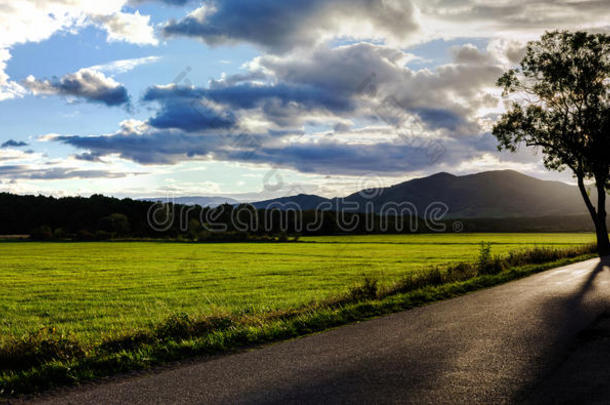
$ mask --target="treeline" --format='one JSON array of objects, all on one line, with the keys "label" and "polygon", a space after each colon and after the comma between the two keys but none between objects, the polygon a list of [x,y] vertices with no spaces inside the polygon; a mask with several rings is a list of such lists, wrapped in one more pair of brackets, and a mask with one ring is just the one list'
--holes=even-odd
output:
[{"label": "treeline", "polygon": [[108,237],[113,234],[120,236],[136,235],[141,236],[153,236],[149,229],[146,219],[146,214],[150,203],[127,199],[120,200],[99,195],[94,195],[88,198],[78,197],[57,198],[42,196],[24,196],[2,193],[0,197],[0,234],[9,235],[29,234],[41,239],[52,238],[79,238],[88,239]]},{"label": "treeline", "polygon": [[281,241],[294,240],[295,235],[316,235],[392,233],[467,232],[583,232],[594,231],[590,218],[583,216],[529,218],[473,219],[422,218],[405,216],[380,216],[376,214],[347,213],[332,211],[301,211],[256,209],[249,205],[232,206],[228,204],[214,208],[155,203],[130,199],[119,199],[96,195],[87,198],[79,197],[58,198],[42,196],[22,196],[4,193],[0,193],[0,235],[30,235],[31,239],[46,240],[105,240],[119,238],[151,238],[200,241]]}]

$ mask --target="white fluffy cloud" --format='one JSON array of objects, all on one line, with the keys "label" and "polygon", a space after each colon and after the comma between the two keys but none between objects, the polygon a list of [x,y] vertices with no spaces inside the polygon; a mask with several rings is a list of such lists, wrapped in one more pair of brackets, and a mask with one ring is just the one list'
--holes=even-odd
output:
[{"label": "white fluffy cloud", "polygon": [[155,38],[153,28],[150,24],[150,16],[142,15],[137,10],[134,14],[119,12],[109,15],[101,15],[93,16],[92,20],[98,22],[108,32],[108,40],[113,41],[121,41],[128,42],[140,45],[157,45],[159,41]]},{"label": "white fluffy cloud", "polygon": [[120,40],[142,45],[158,43],[149,24],[149,17],[138,13],[132,14],[121,12],[122,8],[128,2],[124,0],[18,0],[4,3],[0,7],[0,100],[16,97],[23,94],[24,90],[18,83],[11,81],[5,72],[6,64],[10,58],[10,48],[17,44],[42,41],[50,37],[53,33],[63,30],[75,30],[89,24],[96,24],[107,31],[109,40]]},{"label": "white fluffy cloud", "polygon": [[0,49],[0,101],[20,96],[25,92],[23,88],[16,82],[10,80],[9,76],[5,73],[6,65],[11,56],[8,49]]}]

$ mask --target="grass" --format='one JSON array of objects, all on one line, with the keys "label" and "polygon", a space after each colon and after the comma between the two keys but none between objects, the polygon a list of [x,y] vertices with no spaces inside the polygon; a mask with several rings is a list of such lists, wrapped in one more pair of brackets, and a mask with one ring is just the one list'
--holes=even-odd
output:
[{"label": "grass", "polygon": [[[562,264],[591,250],[581,245],[594,239],[592,235],[581,234],[527,235],[437,235],[334,237],[307,238],[310,243],[280,244],[70,243],[0,243],[0,283],[5,291],[0,297],[0,308],[7,316],[1,321],[0,360],[0,383],[7,392],[46,388],[50,385],[74,382],[136,368],[141,368],[192,355],[223,352],[234,348],[295,336],[462,293],[546,268],[542,263]],[[493,255],[485,271],[480,271],[475,263],[482,240],[490,241]],[[508,255],[511,250],[545,246],[553,249],[537,249],[537,254]],[[557,249],[572,251],[559,255]]]},{"label": "grass", "polygon": [[91,243],[0,243],[0,313],[7,315],[0,319],[0,342],[7,337],[19,336],[51,325],[81,341],[93,344],[114,335],[149,327],[175,313],[182,312],[194,315],[221,313],[256,313],[294,308],[335,295],[358,283],[366,276],[376,279],[383,286],[402,278],[408,273],[433,266],[476,260],[481,240],[492,242],[492,253],[500,254],[537,245],[564,247],[593,241],[594,236],[587,234],[554,234],[548,235],[526,234],[460,234],[456,235],[406,235],[304,238],[317,243],[267,244]]}]

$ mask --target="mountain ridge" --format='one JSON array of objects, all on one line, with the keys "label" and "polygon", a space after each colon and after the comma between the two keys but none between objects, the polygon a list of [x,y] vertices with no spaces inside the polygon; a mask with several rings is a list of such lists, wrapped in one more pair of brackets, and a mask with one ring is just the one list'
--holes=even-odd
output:
[{"label": "mountain ridge", "polygon": [[[379,213],[391,206],[396,207],[401,204],[409,203],[416,208],[418,216],[423,216],[427,208],[434,203],[444,203],[448,209],[446,218],[505,218],[579,215],[588,214],[584,203],[577,187],[558,181],[540,179],[510,169],[479,172],[465,175],[456,175],[446,172],[441,172],[377,189],[364,189],[343,197],[328,198],[312,194],[299,194],[247,203],[258,209],[270,208],[312,210],[318,209],[329,210],[342,210],[350,212],[374,212]],[[208,206],[213,207],[225,203],[236,205],[241,203],[234,198],[217,197],[179,197],[171,199],[153,198],[142,199],[148,201],[169,201],[180,204]],[[594,189],[591,194],[595,198]]]},{"label": "mountain ridge", "polygon": [[378,213],[390,204],[411,203],[416,207],[418,213],[421,217],[431,203],[444,203],[448,209],[447,218],[485,218],[534,217],[558,215],[579,215],[588,213],[577,187],[562,182],[537,179],[514,170],[494,170],[459,176],[444,171],[425,177],[413,179],[374,191],[371,189],[358,191],[342,198],[334,198],[330,199],[313,195],[290,196],[254,203],[255,208],[263,208],[267,205],[276,203],[285,204],[293,202],[299,204],[303,210],[315,209],[317,203],[326,202],[332,204],[332,209],[357,205],[359,209],[343,208],[343,210],[365,212],[371,208]]}]

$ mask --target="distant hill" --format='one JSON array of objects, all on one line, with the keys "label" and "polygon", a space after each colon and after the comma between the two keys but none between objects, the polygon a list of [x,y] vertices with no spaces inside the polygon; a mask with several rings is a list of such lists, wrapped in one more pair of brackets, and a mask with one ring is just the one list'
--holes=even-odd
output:
[{"label": "distant hill", "polygon": [[225,203],[233,205],[240,202],[232,198],[222,197],[188,196],[186,197],[178,197],[172,198],[168,197],[150,198],[144,198],[140,199],[141,201],[160,202],[166,203],[171,202],[175,204],[186,205],[198,205],[202,207],[216,207]]},{"label": "distant hill", "polygon": [[276,207],[281,209],[282,206],[288,209],[292,207],[288,204],[293,204],[292,206],[296,206],[303,210],[313,210],[321,206],[322,203],[332,204],[332,200],[315,195],[301,194],[293,196],[273,199],[251,203],[249,204],[258,209],[271,208]]},{"label": "distant hill", "polygon": [[[439,173],[428,177],[415,179],[375,191],[363,190],[343,198],[342,203],[345,210],[364,211],[369,203],[378,213],[385,204],[407,202],[413,203],[422,217],[427,206],[434,202],[442,202],[449,208],[448,217],[455,218],[494,218],[562,216],[587,214],[584,203],[577,187],[555,181],[545,181],[510,170],[483,172],[471,175],[457,176],[447,173]],[[322,202],[329,202],[335,209],[340,200],[300,194],[296,196],[254,203],[254,207],[261,208],[277,202],[285,204],[292,202],[299,204],[304,210],[313,209]],[[372,194],[375,198],[366,198]],[[355,210],[352,206],[360,207]]]}]

